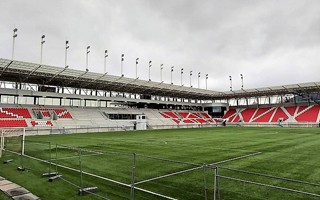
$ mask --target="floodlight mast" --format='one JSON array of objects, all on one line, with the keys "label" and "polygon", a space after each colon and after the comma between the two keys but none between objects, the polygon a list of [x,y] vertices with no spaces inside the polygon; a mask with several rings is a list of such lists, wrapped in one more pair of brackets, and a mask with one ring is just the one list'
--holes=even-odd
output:
[{"label": "floodlight mast", "polygon": [[243,74],[240,74],[241,80],[241,89],[242,91],[244,86],[243,81]]},{"label": "floodlight mast", "polygon": [[86,46],[88,47],[85,49],[87,49],[86,54],[86,71],[88,72],[89,71],[88,68],[88,56],[90,52],[90,46]]},{"label": "floodlight mast", "polygon": [[105,50],[104,59],[104,73],[107,74],[107,63],[106,65],[107,60],[106,62],[108,55],[108,50]]},{"label": "floodlight mast", "polygon": [[151,68],[152,64],[151,66],[152,61],[149,61],[149,81],[151,81],[151,76],[150,78],[151,74]]},{"label": "floodlight mast", "polygon": [[140,58],[136,58],[136,79],[138,79],[138,71],[137,73],[138,69],[138,67],[139,61],[138,63],[139,59]]},{"label": "floodlight mast", "polygon": [[163,64],[161,64],[160,67],[160,81],[162,84],[163,81],[162,76]]},{"label": "floodlight mast", "polygon": [[207,91],[207,86],[208,74],[206,74],[206,80],[205,78],[206,84],[206,89]]},{"label": "floodlight mast", "polygon": [[65,43],[65,68],[67,65],[67,52],[69,48],[69,42],[68,39]]},{"label": "floodlight mast", "polygon": [[192,87],[192,69],[190,72],[190,87]]},{"label": "floodlight mast", "polygon": [[199,72],[198,75],[198,88],[200,88],[200,79],[199,81],[201,74],[201,72]]},{"label": "floodlight mast", "polygon": [[181,68],[181,86],[183,86],[183,70],[185,69]]},{"label": "floodlight mast", "polygon": [[41,53],[40,58],[40,65],[42,65],[43,51],[43,45],[45,42],[45,35],[42,35],[41,38],[41,50],[40,55]]},{"label": "floodlight mast", "polygon": [[121,57],[121,77],[123,77],[124,76],[123,71],[123,64],[124,58],[124,54],[122,54]]},{"label": "floodlight mast", "polygon": [[15,42],[15,38],[19,35],[17,33],[18,29],[16,28],[14,28],[13,31],[13,38],[12,53],[12,61],[14,58],[14,52]]},{"label": "floodlight mast", "polygon": [[172,66],[171,69],[171,84],[173,84],[172,75],[174,68],[174,66]]},{"label": "floodlight mast", "polygon": [[232,91],[232,76],[230,74],[229,78],[230,82],[230,91]]}]

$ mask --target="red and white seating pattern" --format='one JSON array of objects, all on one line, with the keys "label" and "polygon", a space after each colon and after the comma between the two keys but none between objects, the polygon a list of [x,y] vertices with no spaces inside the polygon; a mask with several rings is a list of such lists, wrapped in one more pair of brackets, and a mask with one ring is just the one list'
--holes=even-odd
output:
[{"label": "red and white seating pattern", "polygon": [[228,120],[228,122],[238,122],[240,121],[248,123],[263,123],[278,122],[279,118],[289,122],[320,122],[320,105],[311,105],[309,106],[297,106],[279,107],[257,108],[232,109],[230,109],[224,114],[223,118]]},{"label": "red and white seating pattern", "polygon": [[52,121],[31,121],[31,125],[34,127],[49,127],[53,126],[53,125]]},{"label": "red and white seating pattern", "polygon": [[59,109],[43,108],[34,108],[31,110],[38,110],[42,113],[43,117],[50,117],[50,111],[52,111],[56,113],[59,119],[60,118],[68,118],[72,119],[72,117],[69,111],[65,109]]},{"label": "red and white seating pattern", "polygon": [[200,113],[194,112],[181,111],[177,112],[169,111],[163,111],[165,112],[160,112],[160,113],[163,117],[172,119],[176,124],[184,123],[187,124],[213,124],[217,122],[209,116],[207,113],[203,112],[198,112]]},{"label": "red and white seating pattern", "polygon": [[1,119],[0,122],[0,127],[28,127],[26,120],[22,119]]},{"label": "red and white seating pattern", "polygon": [[31,117],[29,110],[26,108],[8,108],[0,107],[0,118],[31,118]]}]

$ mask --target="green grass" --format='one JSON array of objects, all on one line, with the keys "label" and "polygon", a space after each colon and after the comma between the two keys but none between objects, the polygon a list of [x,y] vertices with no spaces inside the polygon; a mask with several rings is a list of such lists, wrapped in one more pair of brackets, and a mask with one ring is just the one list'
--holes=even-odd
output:
[{"label": "green grass", "polygon": [[[135,183],[140,181],[195,167],[187,164],[179,163],[156,159],[161,158],[199,164],[209,164],[257,152],[262,152],[261,154],[221,164],[222,166],[316,183],[320,183],[320,129],[273,128],[220,127],[222,128],[183,129],[144,131],[59,135],[37,136],[27,137],[26,148],[26,154],[46,160],[59,158],[57,163],[80,170],[78,150],[65,148],[61,145],[79,147],[97,152],[81,151],[81,166],[84,171],[108,178],[127,184],[131,184],[132,174],[133,153],[136,153]],[[13,158],[14,162],[8,165],[0,164],[0,175],[27,188],[42,199],[100,199],[91,195],[78,197],[77,188],[66,182],[61,180],[51,183],[41,176],[42,173],[55,170],[54,166],[50,166],[41,162],[26,158],[22,159],[15,155],[8,153],[1,160]],[[206,181],[208,199],[212,199],[214,170],[200,168],[189,172],[136,185],[138,187],[178,199],[204,199],[205,195],[204,185]],[[282,191],[265,187],[242,183],[224,179],[219,179],[219,191],[221,199],[238,199],[242,200],[269,199],[279,200],[288,199],[318,199],[315,197]],[[83,174],[82,181],[83,186],[98,186],[99,190],[98,194],[111,199],[130,199],[130,188],[96,178]],[[301,184],[233,172],[225,169],[219,169],[219,174],[252,181],[320,194],[320,187]],[[80,174],[58,167],[58,171],[68,181],[76,185],[81,185]],[[150,194],[135,190],[136,199],[163,199]],[[19,151],[19,142],[12,139],[8,144],[8,148],[15,151]],[[19,165],[25,166],[28,170],[24,172],[18,172],[15,167]]]}]

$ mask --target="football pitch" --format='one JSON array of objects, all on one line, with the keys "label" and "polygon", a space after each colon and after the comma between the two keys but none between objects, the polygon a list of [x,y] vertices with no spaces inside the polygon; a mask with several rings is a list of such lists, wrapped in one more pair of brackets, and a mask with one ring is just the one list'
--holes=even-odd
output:
[{"label": "football pitch", "polygon": [[[218,127],[216,128],[202,128],[158,130],[119,132],[73,134],[63,135],[27,136],[25,143],[25,156],[20,156],[21,146],[21,138],[8,138],[6,142],[6,151],[1,159],[0,170],[0,175],[23,186],[44,200],[71,199],[207,199],[245,200],[264,199],[282,200],[287,199],[320,199],[320,128],[270,128]],[[97,193],[78,196],[79,188],[98,187]],[[57,172],[63,176],[51,182],[41,174],[51,172]],[[23,166],[26,171],[17,171],[17,166]],[[7,159],[13,159],[9,164],[1,164]]]}]

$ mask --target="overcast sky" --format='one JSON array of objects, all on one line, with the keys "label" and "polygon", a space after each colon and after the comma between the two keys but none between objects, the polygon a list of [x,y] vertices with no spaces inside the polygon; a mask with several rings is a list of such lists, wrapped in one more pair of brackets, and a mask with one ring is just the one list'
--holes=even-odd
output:
[{"label": "overcast sky", "polygon": [[174,83],[180,85],[180,69],[184,67],[183,82],[185,86],[190,86],[189,71],[193,70],[192,85],[197,86],[197,73],[201,71],[200,87],[205,88],[205,74],[209,74],[208,89],[222,91],[229,90],[229,75],[233,76],[233,90],[240,89],[241,85],[240,73],[244,75],[244,88],[254,88],[306,82],[320,81],[320,0],[172,0],[38,0],[0,0],[0,57],[11,59],[13,28],[18,27],[15,49],[15,60],[40,63],[40,47],[41,35],[46,34],[43,55],[43,64],[64,67],[64,55],[65,41],[69,39],[68,64],[73,69],[86,70],[86,46],[91,45],[91,51],[89,57],[89,71],[103,73],[104,52],[106,48],[109,53],[107,64],[109,74],[120,75],[120,66],[121,54],[125,53],[124,70],[125,76],[135,78],[135,59],[139,56],[138,75],[141,79],[148,80],[148,62],[152,59],[151,80],[160,82],[160,64],[164,64],[163,78],[165,82],[170,83],[170,67],[174,66]]}]

